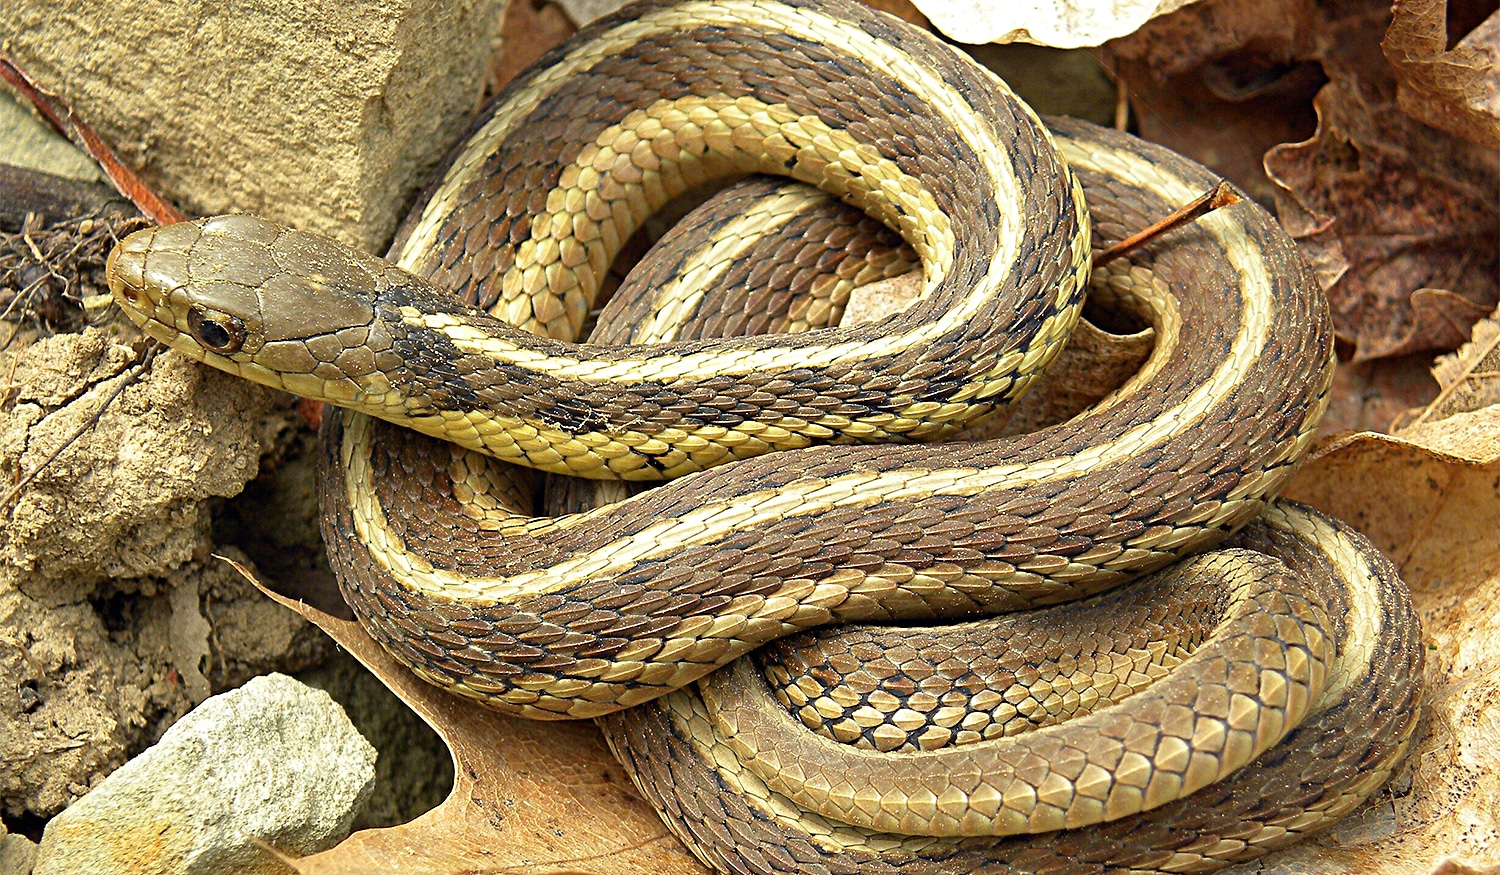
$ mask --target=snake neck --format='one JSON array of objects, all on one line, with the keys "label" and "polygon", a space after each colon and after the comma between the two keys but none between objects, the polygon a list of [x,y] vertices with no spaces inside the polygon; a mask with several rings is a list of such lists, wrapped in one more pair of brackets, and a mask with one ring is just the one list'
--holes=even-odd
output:
[{"label": "snake neck", "polygon": [[[1000,341],[990,337],[1003,305],[999,298],[987,303],[975,319],[943,327],[942,320],[922,321],[912,334],[933,334],[929,344],[894,341],[878,327],[804,335],[804,339],[756,338],[732,351],[715,342],[678,342],[672,355],[644,354],[641,349],[574,345],[532,336],[482,312],[456,307],[451,295],[412,277],[381,291],[368,333],[345,369],[347,379],[317,389],[327,400],[501,459],[552,472],[604,479],[667,480],[729,461],[816,444],[922,441],[950,436],[1017,395],[1058,350],[1078,317],[1082,288],[1079,275],[1063,277],[1062,307],[1023,315],[1029,334]],[[933,350],[972,349],[938,364]]]}]

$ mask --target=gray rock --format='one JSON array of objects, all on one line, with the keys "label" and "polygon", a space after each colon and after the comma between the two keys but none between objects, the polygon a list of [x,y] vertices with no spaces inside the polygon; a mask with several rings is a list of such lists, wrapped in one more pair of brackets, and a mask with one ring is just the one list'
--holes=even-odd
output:
[{"label": "gray rock", "polygon": [[18,835],[0,835],[0,875],[31,875],[37,852],[37,845],[25,837]]},{"label": "gray rock", "polygon": [[165,873],[284,873],[286,869],[266,848],[297,857],[324,849],[342,839],[372,786],[376,753],[327,694],[310,688],[289,677],[275,674],[254,679],[239,690],[211,697],[167,731],[159,743],[132,760],[48,824],[37,857],[35,875],[87,872],[91,875]]},{"label": "gray rock", "polygon": [[31,111],[22,107],[18,101],[7,92],[0,95],[0,163],[33,169],[73,179],[92,182],[103,181],[103,175],[92,159],[64,138],[54,132]]}]

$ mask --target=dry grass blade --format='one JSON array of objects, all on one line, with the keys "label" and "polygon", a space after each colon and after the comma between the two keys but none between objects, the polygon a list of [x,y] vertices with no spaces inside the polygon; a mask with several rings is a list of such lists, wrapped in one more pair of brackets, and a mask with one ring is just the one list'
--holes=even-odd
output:
[{"label": "dry grass blade", "polygon": [[1239,203],[1243,199],[1227,181],[1221,180],[1214,187],[1147,228],[1095,254],[1092,261],[1093,268],[1098,268],[1141,247],[1179,227],[1188,224],[1217,209]]}]

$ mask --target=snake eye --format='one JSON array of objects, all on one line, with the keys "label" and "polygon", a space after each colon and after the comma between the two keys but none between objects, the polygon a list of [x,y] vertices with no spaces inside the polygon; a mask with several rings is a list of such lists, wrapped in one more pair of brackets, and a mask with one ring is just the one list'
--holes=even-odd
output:
[{"label": "snake eye", "polygon": [[208,350],[225,355],[232,354],[240,349],[246,337],[245,329],[242,321],[234,316],[200,307],[193,307],[188,314],[188,325],[195,339]]}]

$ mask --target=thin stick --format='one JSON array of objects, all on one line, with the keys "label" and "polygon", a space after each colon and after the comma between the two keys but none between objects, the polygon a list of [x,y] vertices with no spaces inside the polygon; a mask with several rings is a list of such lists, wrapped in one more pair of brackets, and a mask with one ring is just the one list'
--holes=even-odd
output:
[{"label": "thin stick", "polygon": [[150,366],[156,355],[163,347],[154,344],[147,352],[141,362],[122,374],[120,381],[105,398],[98,408],[45,459],[0,499],[0,508],[5,508],[43,471],[47,468],[69,447],[88,430],[95,426],[109,406],[128,386],[133,385]]},{"label": "thin stick", "polygon": [[1130,106],[1128,93],[1124,77],[1116,70],[1116,97],[1114,117],[1114,126],[1115,130],[1123,132],[1127,130],[1128,126]]},{"label": "thin stick", "polygon": [[1220,180],[1214,188],[1145,229],[1095,254],[1092,264],[1096,269],[1136,249],[1177,228],[1194,221],[1221,207],[1237,204],[1244,199],[1226,181]]},{"label": "thin stick", "polygon": [[81,146],[93,157],[118,190],[129,199],[145,215],[158,224],[170,224],[187,220],[186,216],[159,196],[119,159],[111,147],[59,96],[42,88],[7,56],[0,53],[0,76],[32,103],[58,133]]}]

